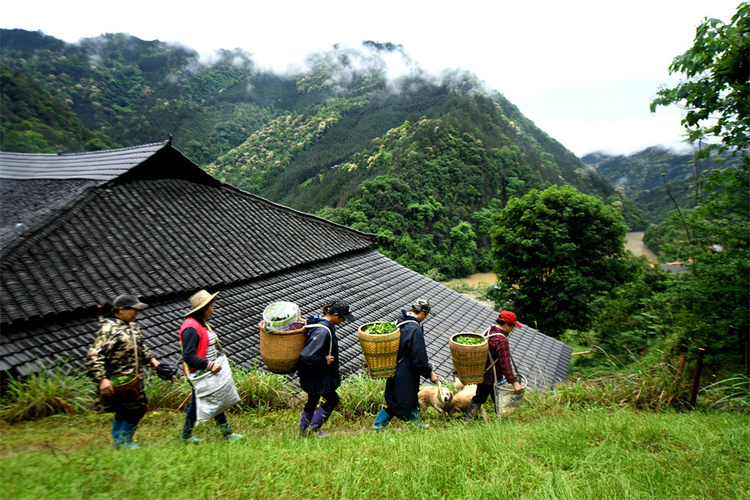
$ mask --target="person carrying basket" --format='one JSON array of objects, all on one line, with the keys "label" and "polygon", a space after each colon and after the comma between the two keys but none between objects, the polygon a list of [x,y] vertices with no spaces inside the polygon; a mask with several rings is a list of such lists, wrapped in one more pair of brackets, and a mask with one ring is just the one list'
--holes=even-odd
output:
[{"label": "person carrying basket", "polygon": [[483,381],[477,385],[476,393],[465,413],[466,419],[474,419],[479,409],[486,401],[489,394],[495,403],[496,395],[494,389],[496,382],[505,378],[517,394],[521,394],[525,391],[515,375],[509,347],[508,336],[516,326],[523,327],[517,321],[515,313],[504,310],[499,313],[495,325],[490,326],[487,333],[488,341],[488,356]]},{"label": "person carrying basket", "polygon": [[438,383],[438,377],[428,359],[422,324],[431,312],[431,307],[428,299],[418,299],[413,303],[410,311],[402,310],[397,322],[401,332],[397,358],[397,363],[395,375],[387,379],[384,395],[387,406],[380,409],[372,428],[379,432],[384,432],[385,428],[393,417],[416,424],[421,427],[427,427],[420,423],[418,397],[420,376],[428,379],[434,383]]},{"label": "person carrying basket", "polygon": [[[341,384],[341,378],[339,368],[339,350],[335,327],[346,321],[354,322],[357,318],[352,314],[348,302],[336,300],[323,307],[323,314],[307,318],[304,328],[308,329],[305,344],[301,352],[297,367],[301,388],[307,393],[308,399],[304,407],[299,424],[299,432],[302,437],[311,432],[320,437],[325,437],[322,427],[338,404],[340,399],[336,391]],[[326,401],[318,407],[321,396]]]}]

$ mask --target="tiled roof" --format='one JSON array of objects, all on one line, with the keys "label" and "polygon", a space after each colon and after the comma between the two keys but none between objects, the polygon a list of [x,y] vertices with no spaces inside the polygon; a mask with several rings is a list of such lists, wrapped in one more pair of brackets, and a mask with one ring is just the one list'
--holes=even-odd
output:
[{"label": "tiled roof", "polygon": [[[495,320],[497,312],[442,285],[402,266],[369,249],[355,254],[333,258],[304,268],[298,268],[243,284],[209,291],[218,291],[215,313],[210,322],[232,360],[246,367],[265,367],[260,354],[257,324],[262,320],[262,312],[269,303],[282,300],[297,302],[304,316],[318,314],[323,304],[333,298],[347,299],[358,318],[356,323],[339,326],[342,374],[346,375],[363,371],[364,358],[355,333],[359,325],[374,321],[395,320],[400,310],[405,309],[418,297],[428,297],[436,313],[424,322],[429,357],[439,375],[449,378],[453,369],[448,343],[449,335],[469,331],[480,332]],[[67,357],[72,365],[79,366],[93,341],[97,327],[97,316],[90,314],[65,321],[44,323],[30,330],[4,335],[0,353],[0,370],[16,369],[21,373],[33,370],[36,357],[49,361]],[[547,386],[566,379],[572,348],[525,325],[510,336],[511,351],[518,371],[529,378],[532,385]],[[147,344],[159,359],[174,362],[179,360],[178,330],[188,307],[187,297],[183,296],[153,301],[138,317],[137,322],[144,332]]]},{"label": "tiled roof", "polygon": [[225,184],[205,185],[181,179],[156,179],[107,184],[91,192],[80,201],[35,233],[27,235],[24,241],[2,258],[0,283],[4,292],[0,298],[1,324],[89,308],[127,290],[146,299],[209,287],[220,287],[370,247],[372,236],[273,203]]},{"label": "tiled roof", "polygon": [[[179,357],[177,331],[187,307],[187,297],[200,288],[221,291],[212,323],[233,360],[247,367],[262,366],[257,328],[264,307],[275,300],[298,302],[304,315],[316,314],[328,299],[340,297],[349,301],[360,320],[355,324],[341,327],[341,364],[344,374],[358,372],[365,362],[355,334],[359,323],[392,319],[417,297],[428,297],[438,314],[425,322],[429,355],[439,374],[449,376],[452,370],[447,334],[482,330],[496,318],[495,311],[402,266],[369,249],[375,237],[274,203],[214,180],[167,143],[129,149],[146,154],[113,177],[94,180],[22,178],[23,157],[14,156],[14,179],[3,179],[3,189],[15,182],[19,193],[55,193],[48,212],[30,220],[29,224],[2,244],[0,315],[0,369],[22,374],[42,363],[65,357],[71,365],[80,366],[97,329],[97,304],[124,292],[133,293],[152,306],[137,318],[155,355],[174,363]],[[538,384],[547,385],[565,379],[573,349],[526,326],[511,335],[511,347],[518,370]],[[123,158],[92,153],[70,164],[68,174],[74,177],[82,172],[115,172]],[[24,218],[39,199],[20,196],[13,198],[12,213]],[[37,157],[44,156],[55,162],[56,155],[29,155],[31,171],[44,170]]]},{"label": "tiled roof", "polygon": [[145,161],[166,146],[168,142],[162,142],[128,148],[83,153],[49,154],[35,154],[0,152],[0,177],[7,179],[23,180],[38,179],[84,179],[102,181],[108,181],[118,177]]}]

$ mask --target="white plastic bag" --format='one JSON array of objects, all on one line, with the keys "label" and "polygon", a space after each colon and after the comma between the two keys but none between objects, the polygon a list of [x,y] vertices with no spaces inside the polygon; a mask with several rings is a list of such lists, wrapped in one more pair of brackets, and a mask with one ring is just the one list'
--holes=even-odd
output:
[{"label": "white plastic bag", "polygon": [[216,374],[209,372],[196,376],[190,375],[188,379],[195,389],[196,399],[196,426],[222,413],[240,401],[239,395],[233,380],[232,373],[228,360],[225,355],[221,355],[213,362],[221,365],[222,369]]},{"label": "white plastic bag", "polygon": [[293,329],[299,328],[299,325],[295,328],[292,325],[301,321],[301,317],[299,307],[294,303],[284,301],[272,303],[263,310],[264,329],[268,332],[281,331],[287,331]]},{"label": "white plastic bag", "polygon": [[[504,376],[496,385],[496,412],[499,418],[510,415],[516,411],[520,406],[524,398],[525,391],[519,394],[515,392],[512,384],[508,383]],[[520,383],[525,389],[528,383],[527,379],[521,375],[519,375]]]}]

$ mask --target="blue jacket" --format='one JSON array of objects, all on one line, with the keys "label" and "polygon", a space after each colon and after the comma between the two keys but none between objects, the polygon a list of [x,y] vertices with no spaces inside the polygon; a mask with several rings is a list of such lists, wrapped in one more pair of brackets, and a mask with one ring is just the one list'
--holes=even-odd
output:
[{"label": "blue jacket", "polygon": [[400,327],[401,332],[396,371],[395,376],[387,379],[385,391],[385,400],[392,414],[404,420],[408,419],[412,410],[417,407],[420,376],[430,378],[433,366],[429,363],[424,338],[423,328],[413,316],[407,315],[406,311],[401,310],[401,315],[397,320],[396,324],[409,321]]},{"label": "blue jacket", "polygon": [[[323,325],[307,329],[305,346],[303,347],[297,367],[301,387],[308,394],[324,395],[335,391],[342,384],[339,369],[339,355],[338,340],[336,336],[335,327],[325,319],[316,316],[307,318],[307,325]],[[326,355],[334,355],[334,361],[329,365],[326,361]],[[327,331],[322,326],[328,327]]]}]

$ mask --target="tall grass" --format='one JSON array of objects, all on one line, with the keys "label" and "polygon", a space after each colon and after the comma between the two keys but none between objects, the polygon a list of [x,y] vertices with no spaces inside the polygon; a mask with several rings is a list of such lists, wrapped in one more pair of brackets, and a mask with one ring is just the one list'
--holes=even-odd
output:
[{"label": "tall grass", "polygon": [[[652,360],[629,365],[626,371],[612,363],[612,369],[598,371],[585,378],[578,378],[558,385],[552,390],[527,390],[525,406],[531,411],[555,411],[560,409],[621,408],[662,411],[675,408],[682,409],[689,407],[692,374],[664,360],[656,362]],[[37,419],[56,414],[75,414],[94,410],[95,386],[81,371],[64,368],[60,363],[35,373],[24,379],[10,379],[0,402],[0,419],[10,422]],[[304,393],[287,377],[259,370],[234,367],[234,380],[242,400],[231,412],[295,409],[304,401]],[[345,420],[376,414],[385,403],[383,395],[385,380],[371,380],[366,374],[356,374],[345,380],[339,390],[341,401],[337,411]],[[750,377],[737,375],[705,386],[698,394],[697,408],[750,413]],[[151,410],[184,410],[191,394],[190,386],[183,377],[171,383],[150,375],[146,382],[146,393]]]},{"label": "tall grass", "polygon": [[7,384],[0,399],[0,419],[10,422],[42,418],[57,414],[74,414],[88,411],[93,408],[95,401],[95,393],[92,381],[79,371],[64,367],[64,363],[60,361],[22,379],[10,379]]}]

